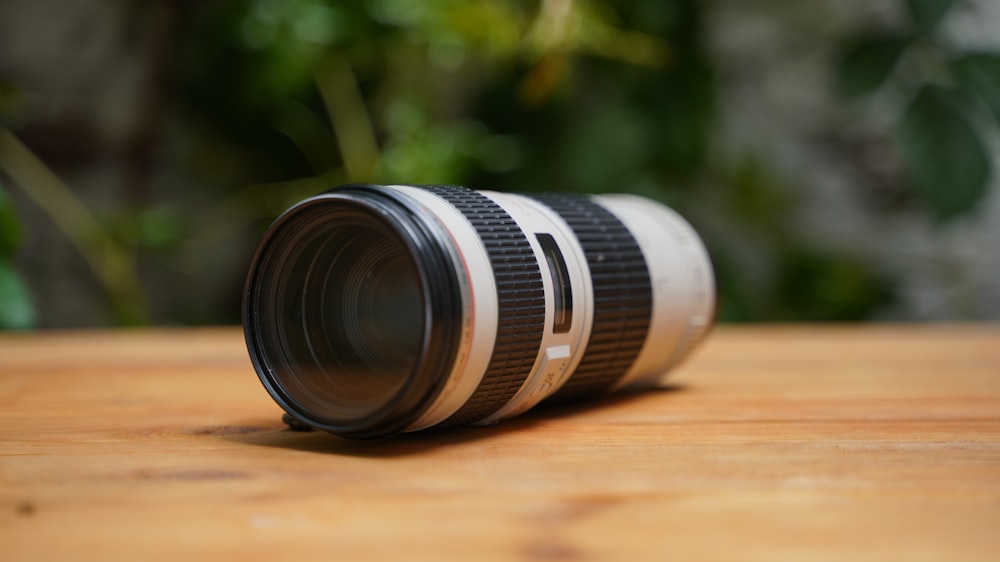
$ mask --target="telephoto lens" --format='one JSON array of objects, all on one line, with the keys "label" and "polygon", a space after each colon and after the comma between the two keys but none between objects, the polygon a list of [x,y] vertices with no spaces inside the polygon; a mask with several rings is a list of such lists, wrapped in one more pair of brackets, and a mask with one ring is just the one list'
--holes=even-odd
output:
[{"label": "telephoto lens", "polygon": [[302,201],[283,213],[266,232],[249,269],[242,310],[246,344],[257,374],[269,393],[297,424],[352,438],[373,438],[439,426],[493,423],[526,411],[544,400],[576,400],[627,387],[652,386],[688,355],[714,322],[715,281],[707,252],[693,228],[673,210],[651,200],[631,195],[513,194],[438,185],[346,185]]}]

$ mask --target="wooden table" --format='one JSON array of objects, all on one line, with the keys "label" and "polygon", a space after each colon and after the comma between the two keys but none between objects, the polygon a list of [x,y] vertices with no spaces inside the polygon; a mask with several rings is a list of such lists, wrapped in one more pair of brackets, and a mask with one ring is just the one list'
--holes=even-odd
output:
[{"label": "wooden table", "polygon": [[416,434],[386,441],[349,442],[324,433],[289,432],[252,371],[238,330],[0,334],[0,560],[272,560],[299,557],[323,560],[517,560],[540,561],[627,560],[1000,560],[1000,326],[870,327],[721,327],[662,390],[608,399],[582,407],[549,408],[493,427]]}]

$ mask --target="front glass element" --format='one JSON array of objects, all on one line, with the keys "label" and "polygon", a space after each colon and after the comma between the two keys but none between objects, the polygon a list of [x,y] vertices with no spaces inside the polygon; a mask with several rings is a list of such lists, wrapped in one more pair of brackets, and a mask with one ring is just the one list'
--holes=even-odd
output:
[{"label": "front glass element", "polygon": [[332,420],[353,419],[370,414],[393,399],[416,368],[423,343],[425,312],[419,273],[413,259],[396,233],[374,218],[353,213],[309,211],[316,215],[305,220],[296,218],[301,227],[287,229],[276,237],[263,275],[279,281],[265,288],[258,325],[271,332],[261,339],[270,357],[279,358],[271,372],[289,398],[310,412]]}]

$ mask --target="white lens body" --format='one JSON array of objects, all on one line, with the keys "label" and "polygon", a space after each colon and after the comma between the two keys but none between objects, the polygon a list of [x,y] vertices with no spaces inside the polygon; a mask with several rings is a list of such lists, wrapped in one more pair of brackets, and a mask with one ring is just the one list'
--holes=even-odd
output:
[{"label": "white lens body", "polygon": [[[715,289],[709,257],[697,234],[684,219],[667,207],[641,197],[622,195],[608,195],[591,198],[622,222],[635,238],[647,265],[652,293],[649,328],[636,360],[612,388],[656,384],[663,374],[686,356],[711,324],[714,312]],[[570,226],[552,209],[524,195],[479,191],[503,209],[522,230],[538,263],[545,295],[545,327],[537,356],[528,376],[513,397],[478,424],[490,424],[522,413],[556,392],[571,377],[583,355],[592,331],[594,287],[582,247]],[[498,297],[493,270],[485,247],[476,230],[461,212],[439,196],[416,186],[385,186],[408,200],[417,210],[433,217],[451,245],[448,249],[462,288],[462,327],[458,353],[447,382],[430,407],[405,431],[413,431],[437,425],[456,413],[476,391],[490,363],[497,334]],[[564,260],[572,302],[568,326],[554,331],[556,308],[554,273],[539,241],[538,234],[552,236]]]},{"label": "white lens body", "polygon": [[644,256],[649,272],[653,301],[650,326],[642,350],[631,368],[615,385],[613,389],[639,385],[653,385],[659,382],[663,375],[685,358],[711,325],[714,317],[715,295],[714,278],[708,253],[697,234],[687,221],[670,208],[642,197],[618,194],[597,196],[593,199],[621,220],[634,236]]},{"label": "white lens body", "polygon": [[[548,208],[529,198],[515,194],[480,191],[502,207],[518,224],[524,232],[538,261],[546,297],[545,326],[540,350],[531,373],[515,396],[503,407],[479,423],[490,424],[526,411],[558,390],[573,372],[581,360],[591,330],[593,309],[585,304],[592,301],[593,295],[591,280],[582,249],[568,225]],[[553,237],[564,259],[573,299],[571,324],[567,332],[554,333],[552,327],[555,323],[554,275],[536,234],[548,234]]]},{"label": "white lens body", "polygon": [[416,187],[394,185],[385,187],[397,192],[410,201],[413,206],[423,210],[426,216],[433,217],[452,244],[448,249],[462,288],[462,330],[456,358],[450,375],[443,389],[429,408],[405,431],[414,431],[433,426],[447,419],[466,403],[475,391],[483,377],[493,353],[497,332],[498,298],[493,272],[486,249],[475,229],[456,208],[432,193]]}]

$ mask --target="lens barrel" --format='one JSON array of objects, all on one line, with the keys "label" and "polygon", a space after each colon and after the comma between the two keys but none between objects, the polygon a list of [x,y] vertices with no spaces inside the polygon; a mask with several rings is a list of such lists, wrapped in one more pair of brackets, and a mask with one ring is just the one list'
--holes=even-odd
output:
[{"label": "lens barrel", "polygon": [[268,230],[253,259],[244,293],[243,322],[248,350],[258,376],[275,401],[300,423],[351,438],[378,437],[436,426],[491,423],[516,415],[544,400],[580,399],[623,387],[655,384],[667,370],[681,361],[708,330],[714,313],[714,282],[707,253],[692,228],[669,208],[637,196],[526,195],[473,191],[456,186],[348,185],[308,199],[287,210]]}]

